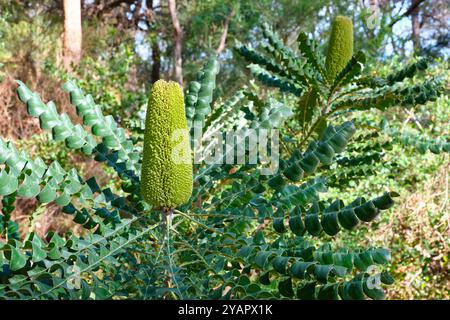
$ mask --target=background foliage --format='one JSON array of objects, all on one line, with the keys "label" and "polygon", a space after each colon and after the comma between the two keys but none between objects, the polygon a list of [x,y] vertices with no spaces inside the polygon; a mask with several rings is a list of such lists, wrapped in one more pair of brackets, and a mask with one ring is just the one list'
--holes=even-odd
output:
[{"label": "background foliage", "polygon": [[[319,297],[343,296],[380,298],[384,293],[361,288],[365,258],[380,264],[395,280],[386,291],[387,298],[412,299],[449,298],[449,270],[448,149],[450,106],[448,95],[448,9],[443,1],[378,1],[379,18],[374,29],[369,23],[373,13],[364,1],[177,1],[178,14],[184,30],[182,57],[186,96],[192,95],[192,80],[205,85],[206,104],[186,103],[191,119],[204,119],[208,132],[239,126],[282,126],[284,160],[295,160],[295,148],[303,152],[309,146],[292,133],[300,132],[301,139],[317,123],[310,136],[318,141],[328,125],[343,133],[352,119],[357,131],[342,135],[351,141],[331,164],[326,160],[298,183],[289,182],[278,195],[281,180],[261,181],[253,167],[197,167],[195,194],[189,203],[175,212],[171,230],[140,199],[137,191],[143,120],[148,92],[156,78],[172,78],[174,39],[166,1],[120,1],[110,8],[105,1],[83,1],[83,60],[69,73],[62,66],[63,7],[59,1],[0,1],[0,187],[2,218],[0,230],[0,295],[4,298],[221,298],[309,297],[311,286],[319,285]],[[324,106],[328,85],[320,84],[320,73],[311,57],[326,50],[330,24],[336,13],[350,16],[354,22],[355,52],[365,51],[347,71],[367,89],[349,96],[363,101],[358,108],[334,113],[323,123],[320,111],[310,112],[304,106]],[[315,237],[314,224],[305,223],[306,234],[288,221],[294,207],[310,213],[343,211],[339,198],[346,205],[363,195],[368,201],[393,190],[399,195],[393,208],[382,212],[373,222],[330,238],[326,231]],[[197,74],[217,50],[228,18],[229,27],[224,49],[218,54],[218,65],[210,61],[207,81]],[[72,274],[82,270],[81,290],[71,290]],[[336,93],[345,93],[352,81],[350,76],[337,86]],[[418,39],[411,27],[414,18],[422,25]],[[24,83],[17,99],[15,78]],[[92,119],[88,112],[98,104],[101,108]],[[296,76],[299,70],[306,70],[307,82]],[[300,195],[300,203],[289,202],[293,194]],[[246,189],[264,187],[264,195]],[[328,189],[326,193],[321,178],[327,179]],[[427,58],[427,68],[422,68],[422,58]],[[392,283],[385,272],[385,283]],[[320,199],[319,207],[310,204]]]}]

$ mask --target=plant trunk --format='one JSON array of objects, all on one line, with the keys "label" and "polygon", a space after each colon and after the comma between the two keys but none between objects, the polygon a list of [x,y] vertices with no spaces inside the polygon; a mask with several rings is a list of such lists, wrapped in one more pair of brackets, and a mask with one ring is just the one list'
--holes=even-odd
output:
[{"label": "plant trunk", "polygon": [[64,29],[63,52],[63,60],[64,66],[66,70],[71,71],[73,66],[75,66],[80,62],[81,56],[82,37],[81,14],[81,0],[63,0],[64,12]]},{"label": "plant trunk", "polygon": [[174,40],[175,44],[174,53],[174,76],[177,82],[181,85],[183,84],[182,65],[182,51],[183,31],[180,24],[178,17],[176,6],[176,0],[168,0],[169,6],[169,10],[172,22],[174,29]]}]

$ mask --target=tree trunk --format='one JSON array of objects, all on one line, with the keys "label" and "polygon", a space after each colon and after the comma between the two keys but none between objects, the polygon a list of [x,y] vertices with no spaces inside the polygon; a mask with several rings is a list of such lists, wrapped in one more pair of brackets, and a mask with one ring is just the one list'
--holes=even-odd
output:
[{"label": "tree trunk", "polygon": [[81,0],[63,0],[64,12],[64,29],[63,52],[63,60],[64,66],[68,71],[72,70],[72,66],[76,65],[80,62],[81,56],[82,37],[81,14]]},{"label": "tree trunk", "polygon": [[[151,79],[150,80],[152,84],[156,82],[156,81],[160,79],[161,59],[161,53],[158,42],[158,31],[154,31],[156,32],[154,40],[153,38],[151,43],[152,57],[152,61],[151,76],[150,74]],[[149,6],[153,13],[155,9],[153,0],[150,0]]]},{"label": "tree trunk", "polygon": [[412,39],[414,47],[414,51],[416,52],[420,52],[421,48],[420,37],[420,32],[419,11],[419,6],[418,4],[423,1],[417,0],[411,0],[411,7],[415,7],[414,8],[411,13],[412,33]]},{"label": "tree trunk", "polygon": [[153,62],[151,72],[151,82],[152,84],[158,80],[160,79],[160,65],[161,67],[160,59],[161,61],[160,50],[157,38],[155,38],[155,39],[152,43],[152,58]]},{"label": "tree trunk", "polygon": [[182,49],[183,31],[180,24],[177,13],[176,4],[176,0],[168,0],[170,14],[172,22],[174,29],[174,40],[175,44],[174,53],[174,74],[176,81],[183,85],[182,64]]},{"label": "tree trunk", "polygon": [[220,54],[225,48],[226,41],[228,32],[229,25],[231,20],[235,14],[235,10],[233,9],[230,14],[225,20],[224,24],[224,28],[221,36],[219,45],[216,51],[217,54]]}]

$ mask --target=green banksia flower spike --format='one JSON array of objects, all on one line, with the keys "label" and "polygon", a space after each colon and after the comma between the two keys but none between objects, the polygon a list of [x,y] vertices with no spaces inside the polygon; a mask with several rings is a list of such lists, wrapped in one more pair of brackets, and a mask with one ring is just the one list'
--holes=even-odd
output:
[{"label": "green banksia flower spike", "polygon": [[173,208],[188,201],[191,195],[193,180],[192,158],[182,89],[176,82],[159,80],[153,84],[147,108],[142,168],[141,181],[141,193],[145,201],[156,207]]},{"label": "green banksia flower spike", "polygon": [[353,55],[353,25],[350,18],[342,16],[337,16],[333,23],[330,37],[328,45],[328,50],[326,60],[326,66],[328,79],[332,81],[346,65]]}]

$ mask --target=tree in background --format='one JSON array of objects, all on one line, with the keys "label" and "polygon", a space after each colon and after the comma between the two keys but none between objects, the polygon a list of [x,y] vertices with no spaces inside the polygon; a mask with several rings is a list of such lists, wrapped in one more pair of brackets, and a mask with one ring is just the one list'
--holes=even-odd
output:
[{"label": "tree in background", "polygon": [[67,70],[71,70],[72,66],[76,65],[80,62],[82,51],[82,37],[81,14],[81,4],[80,0],[64,0],[63,4],[64,8],[64,31],[63,54],[63,61],[64,65]]},{"label": "tree in background", "polygon": [[175,45],[174,52],[174,74],[176,81],[183,85],[182,58],[182,49],[183,33],[184,33],[179,21],[178,16],[176,5],[176,0],[168,0],[169,10],[174,30],[174,41]]},{"label": "tree in background", "polygon": [[[265,21],[279,32],[283,43],[297,53],[296,38],[300,32],[306,32],[310,38],[319,39],[318,49],[324,49],[323,39],[328,39],[329,25],[335,15],[342,14],[352,18],[354,25],[355,50],[363,49],[374,63],[366,63],[369,73],[382,77],[401,67],[415,55],[431,53],[442,56],[448,46],[449,1],[379,0],[174,0],[176,16],[183,34],[180,54],[183,80],[185,84],[195,78],[207,56],[217,54],[220,62],[220,76],[213,100],[217,105],[217,114],[222,113],[222,102],[244,86],[253,87],[264,100],[269,92],[257,82],[252,82],[245,62],[233,50],[236,39],[256,49],[261,45],[262,31],[260,22]],[[134,120],[144,111],[149,89],[157,79],[174,79],[176,42],[168,0],[76,0],[81,2],[80,35],[81,62],[69,74],[85,92],[89,92],[96,103],[105,106],[104,112],[120,122]],[[98,177],[105,184],[109,176],[98,174],[98,166],[85,165],[75,153],[63,151],[58,143],[49,143],[47,136],[41,133],[37,121],[26,116],[26,109],[13,94],[17,86],[12,79],[21,79],[34,91],[41,91],[43,101],[55,100],[59,112],[67,112],[73,120],[75,115],[66,94],[60,88],[62,76],[54,71],[64,72],[64,1],[44,0],[0,0],[0,136],[14,140],[34,156],[40,156],[47,164],[56,157],[64,169],[71,168],[71,161],[83,167],[81,175]],[[395,251],[401,254],[402,264],[393,266],[401,274],[413,264],[403,254],[409,250],[421,258],[410,272],[421,291],[413,294],[419,297],[439,297],[437,287],[443,288],[441,295],[448,296],[443,279],[448,268],[435,258],[448,247],[446,243],[440,252],[432,241],[429,258],[415,240],[422,239],[420,243],[428,246],[425,234],[433,234],[437,239],[442,235],[435,230],[442,216],[444,206],[437,203],[432,215],[427,215],[429,208],[423,207],[431,232],[425,231],[416,211],[403,210],[398,213],[418,225],[422,233],[411,237],[411,247],[387,233],[385,238],[399,246]],[[15,218],[24,226],[29,219],[31,227],[37,221],[43,226],[35,229],[42,236],[48,229],[61,233],[67,229],[66,220],[49,205],[47,213],[36,209],[36,204],[19,202]],[[437,136],[435,118],[448,122],[448,103],[444,100],[404,115],[400,109],[387,115],[400,123],[414,121]],[[424,157],[411,160],[416,166],[401,180],[397,173],[406,171],[403,151],[397,159],[398,152],[391,157],[400,163],[400,169],[390,181],[400,188],[425,188],[422,177],[426,161]],[[410,234],[410,224],[399,218],[391,233],[401,238],[406,232]],[[436,277],[428,281],[416,276],[424,269],[436,265]],[[448,168],[442,168],[441,183],[435,183],[436,193],[444,190]],[[398,286],[398,298],[415,285],[405,282]],[[269,93],[287,105],[290,101],[282,94]],[[411,207],[422,209],[423,198],[418,197]],[[422,74],[424,78],[435,77],[433,72]],[[359,235],[361,239],[366,238],[367,232],[363,230]],[[378,11],[378,20],[373,24],[374,13]],[[413,35],[413,18],[418,29]],[[370,183],[380,186],[381,178]],[[413,50],[414,42],[420,46],[420,50]],[[438,197],[429,196],[427,200],[434,201]],[[433,264],[422,261],[433,258]],[[380,69],[377,60],[384,60]],[[355,150],[365,147],[358,143]]]}]

